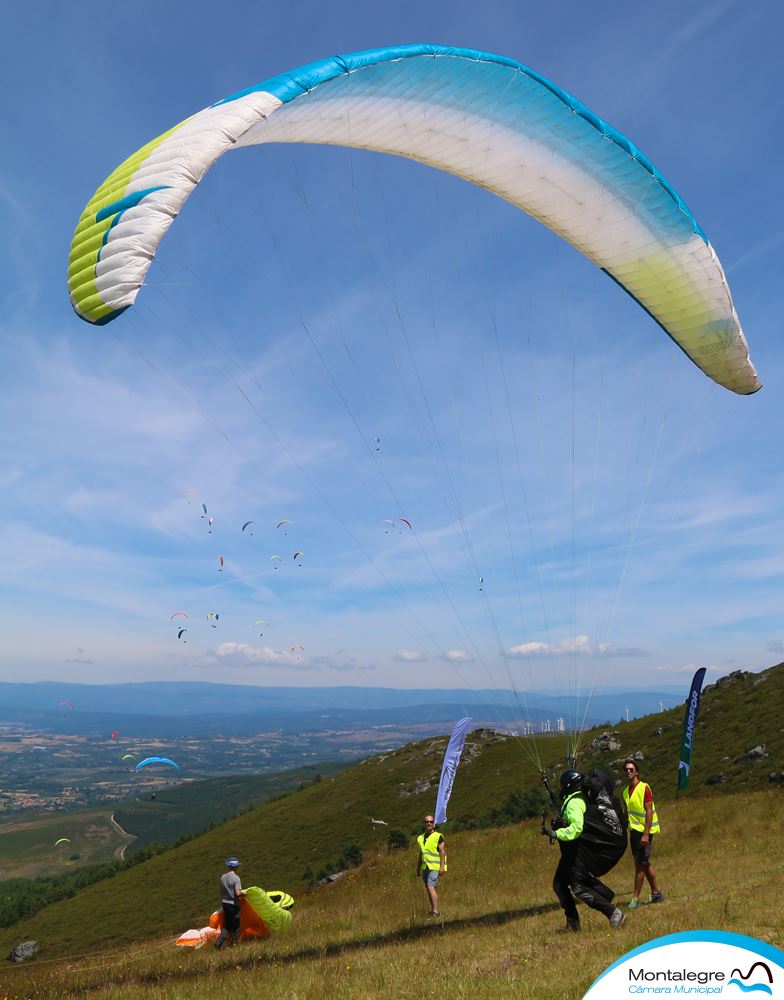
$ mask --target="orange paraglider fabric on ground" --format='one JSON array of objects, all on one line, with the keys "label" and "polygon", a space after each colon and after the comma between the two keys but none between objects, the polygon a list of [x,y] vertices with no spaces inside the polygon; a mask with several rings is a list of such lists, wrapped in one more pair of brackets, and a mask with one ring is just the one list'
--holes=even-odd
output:
[{"label": "orange paraglider fabric on ground", "polygon": [[210,942],[215,940],[219,935],[219,930],[209,927],[205,927],[198,930],[192,929],[185,932],[175,941],[176,945],[180,947],[199,948]]}]

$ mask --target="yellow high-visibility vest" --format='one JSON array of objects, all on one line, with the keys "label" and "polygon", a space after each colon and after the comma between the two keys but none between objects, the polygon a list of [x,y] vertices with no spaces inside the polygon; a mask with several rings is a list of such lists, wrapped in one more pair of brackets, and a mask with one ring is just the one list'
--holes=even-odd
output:
[{"label": "yellow high-visibility vest", "polygon": [[[439,832],[434,831],[426,837],[421,833],[417,838],[417,843],[419,848],[422,861],[422,871],[429,870],[441,870],[441,858],[438,849],[438,845],[443,836]],[[446,856],[445,852],[443,870],[447,871]]]},{"label": "yellow high-visibility vest", "polygon": [[[644,782],[640,780],[630,796],[628,787],[623,789],[623,797],[628,813],[629,828],[644,833],[646,816],[644,801],[645,791],[650,787]],[[649,834],[660,833],[660,827],[655,806],[652,802],[653,810]]]}]

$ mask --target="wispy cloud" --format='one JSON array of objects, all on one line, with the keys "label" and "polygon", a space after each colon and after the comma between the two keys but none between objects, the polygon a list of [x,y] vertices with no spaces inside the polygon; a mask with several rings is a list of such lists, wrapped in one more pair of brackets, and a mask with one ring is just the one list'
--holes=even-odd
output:
[{"label": "wispy cloud", "polygon": [[533,641],[510,647],[507,651],[507,656],[514,659],[537,658],[560,658],[578,655],[582,657],[596,657],[604,659],[621,658],[634,658],[650,656],[651,654],[640,647],[618,646],[604,643],[592,644],[587,635],[579,635],[572,638],[568,638],[556,643]]},{"label": "wispy cloud", "polygon": [[395,653],[394,658],[397,662],[408,663],[415,663],[427,661],[427,656],[421,651],[410,649],[401,649]]}]

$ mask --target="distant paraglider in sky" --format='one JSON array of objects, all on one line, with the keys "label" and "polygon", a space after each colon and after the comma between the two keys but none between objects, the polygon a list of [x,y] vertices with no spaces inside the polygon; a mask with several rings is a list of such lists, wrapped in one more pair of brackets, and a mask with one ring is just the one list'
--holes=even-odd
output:
[{"label": "distant paraglider in sky", "polygon": [[277,563],[283,559],[279,554],[274,554],[269,557],[270,561],[274,562],[275,564],[273,568],[276,569],[278,568]]},{"label": "distant paraglider in sky", "polygon": [[219,567],[219,571],[222,571],[223,569],[224,564],[224,560],[223,556],[219,555],[217,558],[217,560]]},{"label": "distant paraglider in sky", "polygon": [[[249,526],[254,524],[255,523],[251,520],[244,523],[241,529],[242,533],[243,531],[244,533]],[[250,535],[253,535],[253,531],[247,533]]]},{"label": "distant paraglider in sky", "polygon": [[170,621],[179,616],[187,620],[189,618],[188,614],[183,611],[175,611],[170,617]]},{"label": "distant paraglider in sky", "polygon": [[168,758],[160,756],[153,756],[144,759],[134,767],[134,771],[137,772],[146,767],[156,765],[162,765],[174,767],[178,772],[180,769],[179,765],[172,760]]},{"label": "distant paraglider in sky", "polygon": [[299,561],[300,560],[304,557],[304,553],[300,551],[298,551],[293,554],[293,558],[295,562]]},{"label": "distant paraglider in sky", "polygon": [[[177,638],[182,639],[183,635],[189,630],[186,628],[181,628],[178,632]],[[187,642],[187,640],[181,640],[184,642]]]},{"label": "distant paraglider in sky", "polygon": [[114,740],[120,735],[120,731],[115,729],[116,730],[112,730],[111,735],[111,739]]},{"label": "distant paraglider in sky", "polygon": [[71,844],[71,839],[64,837],[57,839],[54,845],[56,847],[62,844]]},{"label": "distant paraglider in sky", "polygon": [[127,753],[122,756],[122,760],[134,760],[136,759],[136,755],[132,753]]},{"label": "distant paraglider in sky", "polygon": [[211,611],[206,614],[207,621],[211,622],[212,629],[217,628],[217,623],[219,620],[219,614]]},{"label": "distant paraglider in sky", "polygon": [[[290,520],[284,519],[277,522],[276,527],[278,530],[282,527],[286,527],[292,523]],[[284,529],[283,535],[287,535],[287,533]]]}]

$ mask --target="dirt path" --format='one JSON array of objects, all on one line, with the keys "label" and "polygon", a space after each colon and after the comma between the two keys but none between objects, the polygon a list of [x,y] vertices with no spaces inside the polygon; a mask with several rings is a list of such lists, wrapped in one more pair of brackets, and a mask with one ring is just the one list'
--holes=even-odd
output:
[{"label": "dirt path", "polygon": [[[130,843],[131,840],[136,839],[135,836],[124,830],[116,820],[114,812],[110,816],[110,822],[115,831],[124,837],[128,838]],[[125,858],[125,853],[129,845],[131,844],[127,843],[120,846],[114,851],[114,857],[118,860],[123,861]]]}]

